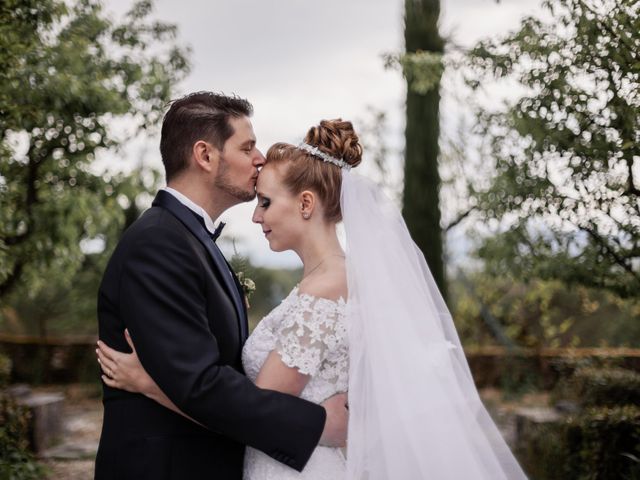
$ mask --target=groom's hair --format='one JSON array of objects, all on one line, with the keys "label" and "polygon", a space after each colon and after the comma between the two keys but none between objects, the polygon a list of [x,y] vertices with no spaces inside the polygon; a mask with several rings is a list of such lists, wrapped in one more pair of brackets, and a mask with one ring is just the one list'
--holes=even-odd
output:
[{"label": "groom's hair", "polygon": [[250,102],[237,96],[229,96],[211,92],[202,91],[193,93],[172,101],[169,108],[164,117],[161,131],[160,150],[165,170],[167,183],[187,167],[193,145],[197,142],[202,140],[213,144],[218,150],[222,151],[226,142],[235,132],[228,120],[232,117],[252,116],[253,108]]}]

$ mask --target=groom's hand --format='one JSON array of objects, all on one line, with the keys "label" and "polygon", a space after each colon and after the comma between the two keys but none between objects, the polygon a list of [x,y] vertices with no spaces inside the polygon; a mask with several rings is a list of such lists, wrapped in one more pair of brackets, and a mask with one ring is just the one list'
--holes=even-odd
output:
[{"label": "groom's hand", "polygon": [[341,393],[331,397],[321,404],[326,409],[326,419],[323,432],[319,442],[320,445],[332,447],[346,447],[348,420],[348,411],[347,402],[348,398],[346,393]]}]

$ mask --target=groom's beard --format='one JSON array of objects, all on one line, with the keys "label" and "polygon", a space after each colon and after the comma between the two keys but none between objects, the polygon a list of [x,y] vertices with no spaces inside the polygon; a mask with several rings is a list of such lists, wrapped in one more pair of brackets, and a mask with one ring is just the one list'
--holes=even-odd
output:
[{"label": "groom's beard", "polygon": [[219,169],[216,177],[214,181],[215,186],[220,190],[226,193],[230,196],[242,202],[251,202],[256,196],[255,188],[251,188],[250,190],[245,190],[232,184],[229,175],[230,166],[224,157],[220,155],[219,164]]}]

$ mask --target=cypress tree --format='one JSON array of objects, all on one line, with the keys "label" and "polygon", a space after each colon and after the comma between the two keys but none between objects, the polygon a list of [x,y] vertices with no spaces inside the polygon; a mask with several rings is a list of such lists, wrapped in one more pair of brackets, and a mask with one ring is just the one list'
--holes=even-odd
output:
[{"label": "cypress tree", "polygon": [[[446,299],[446,286],[443,255],[443,243],[439,202],[440,177],[438,169],[439,139],[439,105],[440,99],[439,84],[425,93],[420,93],[411,88],[411,75],[406,75],[408,83],[406,105],[406,120],[405,137],[406,141],[403,200],[403,215],[414,240],[424,254],[430,269],[442,294]],[[438,31],[438,21],[440,10],[440,0],[405,0],[405,48],[407,54],[423,51],[427,52],[442,53],[444,49],[444,42]]]}]

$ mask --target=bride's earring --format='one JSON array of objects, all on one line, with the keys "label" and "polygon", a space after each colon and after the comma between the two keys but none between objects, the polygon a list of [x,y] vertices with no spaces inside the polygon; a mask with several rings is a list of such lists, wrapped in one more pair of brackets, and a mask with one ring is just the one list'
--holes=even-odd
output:
[{"label": "bride's earring", "polygon": [[303,211],[304,207],[304,204],[299,205],[301,206],[302,217],[306,220],[308,220],[310,218],[310,214],[309,212],[305,212]]}]

